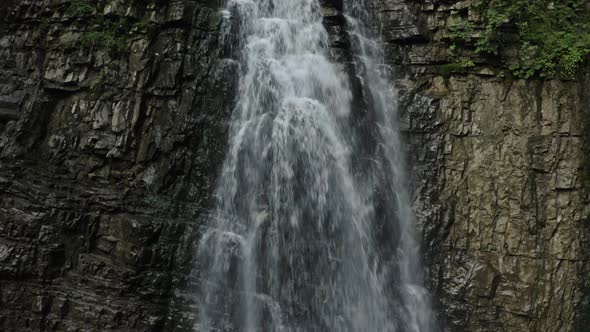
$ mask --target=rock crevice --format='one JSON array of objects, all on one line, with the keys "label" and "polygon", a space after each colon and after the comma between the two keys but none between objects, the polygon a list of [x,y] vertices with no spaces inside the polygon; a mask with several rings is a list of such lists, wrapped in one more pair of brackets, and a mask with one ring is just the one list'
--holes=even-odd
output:
[{"label": "rock crevice", "polygon": [[[26,0],[0,2],[0,329],[7,331],[190,331],[196,314],[192,251],[201,231],[199,227],[211,208],[215,183],[226,145],[227,125],[236,94],[238,69],[233,39],[217,0],[127,1],[85,1]],[[455,16],[473,16],[471,1],[426,1],[386,0],[369,1],[376,31],[382,34],[387,64],[393,69],[413,177],[415,208],[423,237],[428,277],[443,328],[452,331],[582,331],[588,315],[588,232],[587,157],[589,113],[588,68],[573,81],[507,78],[500,75],[499,60],[472,54],[475,68],[454,67],[444,32]],[[353,81],[355,65],[340,1],[321,1],[334,58],[349,72],[362,127],[372,120],[362,116],[363,100],[361,83]],[[500,58],[511,61],[509,52]]]}]

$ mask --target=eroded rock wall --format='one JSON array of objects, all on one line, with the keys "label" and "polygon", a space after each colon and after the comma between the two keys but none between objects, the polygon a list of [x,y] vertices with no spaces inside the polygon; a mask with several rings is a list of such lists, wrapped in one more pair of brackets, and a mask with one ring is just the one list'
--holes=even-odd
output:
[{"label": "eroded rock wall", "polygon": [[[192,292],[186,291],[191,268],[192,245],[198,234],[198,218],[209,208],[217,170],[223,157],[227,119],[232,107],[237,66],[226,57],[220,32],[222,20],[218,1],[98,1],[21,0],[0,2],[0,331],[158,331],[190,328],[192,311],[182,303],[191,303]],[[96,40],[98,46],[83,45],[84,39],[119,38],[104,33],[104,25],[122,21],[129,28],[117,53],[108,41]]]},{"label": "eroded rock wall", "polygon": [[511,77],[507,67],[516,61],[516,46],[506,42],[499,56],[485,57],[468,48],[460,55],[474,61],[475,67],[463,68],[449,50],[448,27],[461,20],[477,21],[477,13],[473,10],[471,1],[414,1],[392,0],[374,2],[375,25],[382,31],[388,62],[396,67],[396,84],[400,90],[404,125],[409,143],[410,167],[414,169],[416,209],[422,229],[430,281],[443,325],[449,331],[585,331],[582,321],[588,307],[584,307],[587,272],[588,217],[590,209],[584,187],[584,131],[590,111],[587,103],[589,96],[587,74],[580,73],[576,80],[540,79],[525,80]]},{"label": "eroded rock wall", "polygon": [[[53,0],[17,0],[0,2],[0,329],[6,331],[190,331],[196,310],[191,286],[192,252],[203,216],[210,210],[216,177],[225,149],[227,123],[234,101],[237,72],[233,42],[223,37],[232,27],[223,26],[222,1],[207,0],[95,1],[89,10],[81,1]],[[588,198],[582,189],[584,150],[584,123],[588,123],[588,75],[581,74],[577,81],[522,80],[500,75],[504,65],[514,60],[514,49],[507,47],[500,58],[485,58],[468,51],[464,55],[476,63],[469,71],[457,67],[449,54],[445,28],[459,18],[474,17],[470,1],[448,1],[370,0],[376,28],[382,33],[388,64],[393,64],[415,186],[416,208],[422,230],[428,274],[442,325],[449,331],[571,331],[582,318],[586,274]],[[354,76],[355,68],[339,0],[322,1],[334,57]],[[102,25],[123,20],[128,28],[122,47],[88,47],[83,40],[101,37]],[[356,90],[357,107],[362,108],[362,95]]]}]

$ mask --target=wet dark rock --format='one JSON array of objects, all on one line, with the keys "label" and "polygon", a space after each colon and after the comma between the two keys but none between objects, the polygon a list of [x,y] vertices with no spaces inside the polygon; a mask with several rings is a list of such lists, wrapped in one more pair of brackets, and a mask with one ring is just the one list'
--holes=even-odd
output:
[{"label": "wet dark rock", "polygon": [[219,55],[222,41],[219,31],[221,16],[214,4],[201,1],[141,2],[98,2],[96,10],[130,23],[132,29],[125,34],[125,50],[114,57],[107,49],[96,48],[89,50],[80,46],[80,36],[97,28],[70,14],[70,1],[20,1],[2,4],[0,32],[0,131],[0,293],[0,329],[7,331],[101,331],[105,330],[147,331],[190,329],[192,312],[184,304],[190,271],[193,245],[199,233],[199,216],[210,207],[216,174],[223,157],[227,123],[236,89],[236,65]]},{"label": "wet dark rock", "polygon": [[[0,1],[0,331],[190,331],[197,311],[194,291],[193,250],[200,233],[201,222],[212,206],[215,181],[224,153],[228,120],[234,103],[238,67],[231,39],[222,38],[221,0],[97,1],[91,16],[72,9],[72,1],[36,0]],[[383,35],[386,57],[395,74],[415,186],[416,208],[423,236],[429,276],[440,318],[448,331],[572,331],[579,316],[587,272],[587,230],[582,226],[589,214],[588,199],[581,187],[583,97],[588,94],[583,81],[510,80],[495,76],[495,61],[479,58],[477,71],[440,74],[439,66],[451,62],[443,34],[452,14],[469,15],[470,1],[424,1],[386,0],[370,2],[375,25]],[[334,60],[341,62],[353,77],[355,68],[340,1],[322,1]],[[123,48],[119,53],[100,47],[82,47],[81,38],[99,30],[104,22],[89,23],[92,15],[127,24]],[[363,108],[362,91],[354,91],[357,110]]]},{"label": "wet dark rock", "polygon": [[[394,66],[404,126],[409,144],[410,165],[414,176],[415,207],[422,230],[427,266],[439,316],[446,331],[584,331],[577,322],[587,315],[588,251],[588,232],[589,198],[583,187],[584,146],[582,120],[587,117],[588,82],[583,75],[572,81],[506,78],[503,74],[504,64],[514,61],[514,54],[507,52],[499,58],[486,58],[471,53],[476,68],[467,70],[451,65],[457,61],[447,50],[446,27],[459,16],[477,20],[471,1],[413,1],[394,0],[374,2],[375,23],[382,29],[387,61]],[[453,69],[443,73],[440,67]]]}]

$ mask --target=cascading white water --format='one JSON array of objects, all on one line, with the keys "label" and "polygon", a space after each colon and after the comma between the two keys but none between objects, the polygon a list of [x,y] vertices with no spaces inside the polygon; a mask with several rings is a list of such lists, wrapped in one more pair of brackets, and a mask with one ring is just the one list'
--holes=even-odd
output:
[{"label": "cascading white water", "polygon": [[371,37],[371,29],[363,23],[370,21],[366,0],[346,0],[346,4],[349,11],[347,18],[350,27],[349,31],[357,51],[357,65],[362,67],[365,78],[364,87],[371,100],[370,105],[374,115],[381,157],[381,172],[386,174],[388,190],[383,193],[392,204],[395,209],[395,219],[399,236],[399,242],[396,249],[398,296],[403,309],[407,331],[433,331],[435,327],[431,305],[430,296],[423,284],[423,279],[421,261],[415,216],[411,207],[411,201],[407,181],[409,177],[405,169],[405,154],[400,136],[400,130],[397,119],[397,98],[388,79],[388,68],[385,64],[383,50],[379,41]]},{"label": "cascading white water", "polygon": [[[371,107],[375,113],[380,157],[376,157],[377,170],[352,170],[358,129],[351,120],[352,93],[347,75],[328,59],[328,37],[323,25],[318,0],[230,0],[227,15],[239,25],[237,40],[242,42],[241,75],[237,106],[232,117],[229,139],[229,148],[217,188],[217,207],[199,244],[196,269],[200,274],[200,309],[196,331],[429,331],[431,319],[427,293],[421,285],[420,263],[413,216],[405,183],[399,137],[387,82],[379,70],[376,44],[366,37],[365,29],[356,19],[361,7],[351,6],[351,35],[355,36],[359,52],[359,65],[365,69],[365,88],[372,97]],[[382,225],[394,222],[397,233],[394,251],[380,249]],[[379,199],[391,199],[390,206],[377,208],[374,192],[378,182],[375,173],[388,174],[387,187]]]}]

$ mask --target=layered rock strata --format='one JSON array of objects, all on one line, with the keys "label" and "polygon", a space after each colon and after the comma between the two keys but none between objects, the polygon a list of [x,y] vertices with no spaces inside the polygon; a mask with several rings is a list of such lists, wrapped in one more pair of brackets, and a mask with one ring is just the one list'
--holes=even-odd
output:
[{"label": "layered rock strata", "polygon": [[[226,145],[227,123],[233,107],[238,74],[230,27],[225,22],[221,0],[97,1],[33,0],[1,2],[0,8],[0,329],[7,331],[191,331],[196,310],[192,290],[193,248],[199,237],[201,221],[211,208],[214,186]],[[376,29],[382,33],[388,63],[393,69],[415,186],[415,205],[422,232],[429,280],[442,326],[449,331],[576,331],[583,331],[586,296],[589,202],[583,186],[587,130],[590,75],[586,69],[573,81],[510,78],[504,69],[515,60],[515,48],[508,43],[499,58],[483,57],[465,48],[463,55],[474,61],[474,68],[459,68],[448,51],[447,27],[458,19],[478,20],[470,1],[370,1]],[[363,98],[340,1],[322,1],[334,59],[350,72],[358,109],[363,109]]]}]

